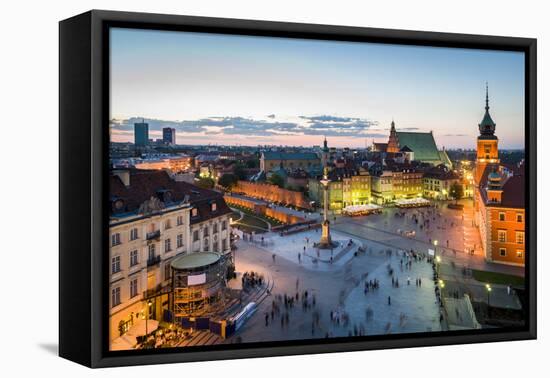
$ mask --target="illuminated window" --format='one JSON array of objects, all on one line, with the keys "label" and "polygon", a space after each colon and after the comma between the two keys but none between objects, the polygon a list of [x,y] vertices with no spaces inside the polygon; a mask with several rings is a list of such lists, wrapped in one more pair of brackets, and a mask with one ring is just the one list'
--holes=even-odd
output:
[{"label": "illuminated window", "polygon": [[501,257],[505,257],[506,255],[506,248],[499,248],[499,253]]},{"label": "illuminated window", "polygon": [[217,205],[216,203],[212,203],[211,206],[211,211],[213,212],[217,211]]},{"label": "illuminated window", "polygon": [[523,250],[517,250],[516,254],[518,258],[523,258]]},{"label": "illuminated window", "polygon": [[524,242],[524,232],[522,231],[516,231],[516,243],[519,244],[523,244]]},{"label": "illuminated window", "polygon": [[197,208],[193,208],[191,211],[191,216],[194,217],[198,216],[198,210]]},{"label": "illuminated window", "polygon": [[504,212],[500,212],[499,215],[499,221],[505,221],[505,214]]},{"label": "illuminated window", "polygon": [[498,230],[498,241],[501,242],[506,242],[506,230]]}]

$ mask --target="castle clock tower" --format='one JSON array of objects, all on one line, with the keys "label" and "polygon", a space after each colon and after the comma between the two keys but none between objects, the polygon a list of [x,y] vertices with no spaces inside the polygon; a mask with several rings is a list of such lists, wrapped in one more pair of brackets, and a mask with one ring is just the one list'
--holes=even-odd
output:
[{"label": "castle clock tower", "polygon": [[498,139],[496,135],[494,135],[496,125],[492,119],[489,112],[489,107],[488,84],[486,87],[486,103],[484,116],[480,124],[478,125],[480,134],[477,139],[477,150],[476,167],[475,184],[478,186],[485,170],[488,164],[499,164],[498,149]]}]

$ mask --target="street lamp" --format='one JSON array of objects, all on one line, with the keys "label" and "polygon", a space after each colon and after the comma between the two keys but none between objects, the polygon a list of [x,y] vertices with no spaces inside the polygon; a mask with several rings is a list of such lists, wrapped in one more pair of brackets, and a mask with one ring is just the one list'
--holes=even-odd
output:
[{"label": "street lamp", "polygon": [[486,285],[487,295],[487,299],[488,311],[489,313],[490,305],[490,294],[492,290],[492,288],[490,284],[486,284],[485,287]]},{"label": "street lamp", "polygon": [[436,264],[436,272],[439,277],[440,269],[441,257],[437,255],[435,256]]},{"label": "street lamp", "polygon": [[146,308],[147,312],[146,319],[146,337],[148,334],[148,320],[150,312],[150,307],[151,309],[152,303],[150,299],[148,302],[147,310]]},{"label": "street lamp", "polygon": [[440,289],[442,289],[446,286],[445,285],[444,281],[440,279],[439,281],[439,285]]}]

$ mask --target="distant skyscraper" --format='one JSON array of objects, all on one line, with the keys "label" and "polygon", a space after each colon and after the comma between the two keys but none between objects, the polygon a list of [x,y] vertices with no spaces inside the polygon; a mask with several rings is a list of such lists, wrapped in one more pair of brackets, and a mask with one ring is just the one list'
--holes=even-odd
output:
[{"label": "distant skyscraper", "polygon": [[168,127],[162,129],[163,135],[163,141],[165,144],[174,145],[176,144],[176,132],[175,128],[168,128]]},{"label": "distant skyscraper", "polygon": [[145,146],[147,145],[149,141],[148,124],[144,122],[144,120],[143,119],[141,123],[134,123],[134,129],[135,145],[138,146]]}]

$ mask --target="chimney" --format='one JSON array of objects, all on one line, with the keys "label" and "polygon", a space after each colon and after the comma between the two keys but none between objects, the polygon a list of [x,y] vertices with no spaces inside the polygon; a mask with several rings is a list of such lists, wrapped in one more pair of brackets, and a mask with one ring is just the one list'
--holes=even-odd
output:
[{"label": "chimney", "polygon": [[126,187],[130,186],[130,174],[129,170],[123,169],[112,170],[112,174],[118,176],[122,182]]}]

